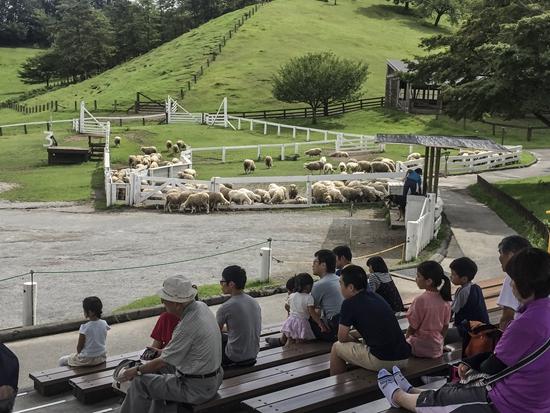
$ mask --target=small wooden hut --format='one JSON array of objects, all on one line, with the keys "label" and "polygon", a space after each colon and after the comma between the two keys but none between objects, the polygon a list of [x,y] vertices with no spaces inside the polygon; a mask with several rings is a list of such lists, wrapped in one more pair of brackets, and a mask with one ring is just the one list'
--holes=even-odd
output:
[{"label": "small wooden hut", "polygon": [[386,86],[385,89],[385,106],[403,111],[409,113],[436,114],[441,113],[442,104],[439,87],[436,85],[416,85],[401,78],[403,74],[408,72],[407,64],[400,60],[387,60]]}]

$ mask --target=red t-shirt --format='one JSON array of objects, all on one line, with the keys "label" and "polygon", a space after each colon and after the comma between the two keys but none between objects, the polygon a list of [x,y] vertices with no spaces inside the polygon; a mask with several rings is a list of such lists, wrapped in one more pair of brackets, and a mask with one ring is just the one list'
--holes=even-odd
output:
[{"label": "red t-shirt", "polygon": [[173,331],[180,320],[178,317],[173,314],[167,312],[163,312],[160,316],[151,334],[151,338],[161,343],[160,348],[164,348],[172,338]]}]

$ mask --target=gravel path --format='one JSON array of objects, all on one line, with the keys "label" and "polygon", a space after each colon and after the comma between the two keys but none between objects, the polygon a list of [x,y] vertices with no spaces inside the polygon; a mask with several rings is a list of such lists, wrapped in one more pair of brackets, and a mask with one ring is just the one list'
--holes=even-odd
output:
[{"label": "gravel path", "polygon": [[[310,271],[313,250],[323,247],[331,248],[342,243],[348,243],[351,235],[351,244],[356,254],[367,254],[396,245],[404,241],[404,229],[388,231],[382,209],[360,209],[350,218],[349,210],[341,209],[298,211],[245,211],[202,215],[164,214],[159,212],[136,210],[96,213],[88,206],[63,203],[32,204],[32,208],[0,209],[0,279],[29,271],[63,271],[117,268],[169,262],[207,255],[239,248],[273,238],[273,255],[284,263],[273,263],[273,276],[285,277],[299,271]],[[259,268],[259,246],[234,253],[186,263],[135,270],[38,275],[38,322],[42,323],[72,318],[80,315],[82,298],[88,295],[97,295],[102,298],[107,312],[142,296],[154,294],[165,277],[177,273],[186,274],[199,284],[217,282],[221,269],[226,265],[238,263],[247,268],[250,278],[255,277]],[[0,283],[0,301],[7,310],[0,315],[0,328],[14,327],[21,323],[23,277]],[[399,258],[401,252],[399,248],[393,252],[393,258]]]}]

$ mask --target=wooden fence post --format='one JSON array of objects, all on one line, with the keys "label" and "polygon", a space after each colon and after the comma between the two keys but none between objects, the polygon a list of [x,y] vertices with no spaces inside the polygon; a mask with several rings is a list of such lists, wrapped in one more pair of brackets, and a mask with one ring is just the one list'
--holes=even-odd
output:
[{"label": "wooden fence post", "polygon": [[189,81],[187,82],[188,90],[191,90],[191,82]]},{"label": "wooden fence post", "polygon": [[119,118],[119,126],[122,126],[122,118]]},{"label": "wooden fence post", "polygon": [[219,53],[221,53],[222,48],[221,44],[218,44]]},{"label": "wooden fence post", "polygon": [[97,110],[97,100],[94,100],[94,110],[98,111]]},{"label": "wooden fence post", "polygon": [[27,134],[27,125],[25,124],[23,125],[24,129],[24,133]]},{"label": "wooden fence post", "polygon": [[142,121],[142,125],[145,126],[145,119],[143,116]]},{"label": "wooden fence post", "polygon": [[56,99],[55,104],[55,112],[59,111],[58,110],[58,102]]},{"label": "wooden fence post", "polygon": [[197,78],[196,74],[193,74],[193,80],[195,84],[197,82]]},{"label": "wooden fence post", "polygon": [[209,67],[210,62],[209,58],[207,58],[206,63],[207,67]]},{"label": "wooden fence post", "polygon": [[531,141],[532,137],[532,133],[533,129],[532,127],[528,127],[527,130],[527,141]]},{"label": "wooden fence post", "polygon": [[114,103],[114,110],[116,113],[117,109],[117,101],[115,98]]},{"label": "wooden fence post", "polygon": [[201,64],[200,69],[200,74],[203,75],[203,67]]},{"label": "wooden fence post", "polygon": [[47,131],[50,131],[51,129],[51,123],[49,122],[46,123],[47,127]]},{"label": "wooden fence post", "polygon": [[182,100],[184,97],[184,93],[183,88],[180,88],[180,96]]},{"label": "wooden fence post", "polygon": [[3,136],[3,132],[1,126],[0,129],[0,136]]},{"label": "wooden fence post", "polygon": [[77,109],[77,101],[74,101],[74,110],[76,113]]}]

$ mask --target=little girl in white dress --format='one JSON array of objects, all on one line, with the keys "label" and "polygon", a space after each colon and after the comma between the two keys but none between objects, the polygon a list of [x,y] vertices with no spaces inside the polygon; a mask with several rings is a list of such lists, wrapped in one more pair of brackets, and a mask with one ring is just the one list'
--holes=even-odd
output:
[{"label": "little girl in white dress", "polygon": [[294,292],[289,295],[287,299],[287,303],[289,308],[289,316],[283,325],[281,330],[283,334],[282,343],[285,344],[299,343],[315,339],[313,332],[309,323],[310,314],[308,307],[314,307],[314,299],[310,293],[313,286],[313,279],[308,273],[300,273],[294,277]]}]

